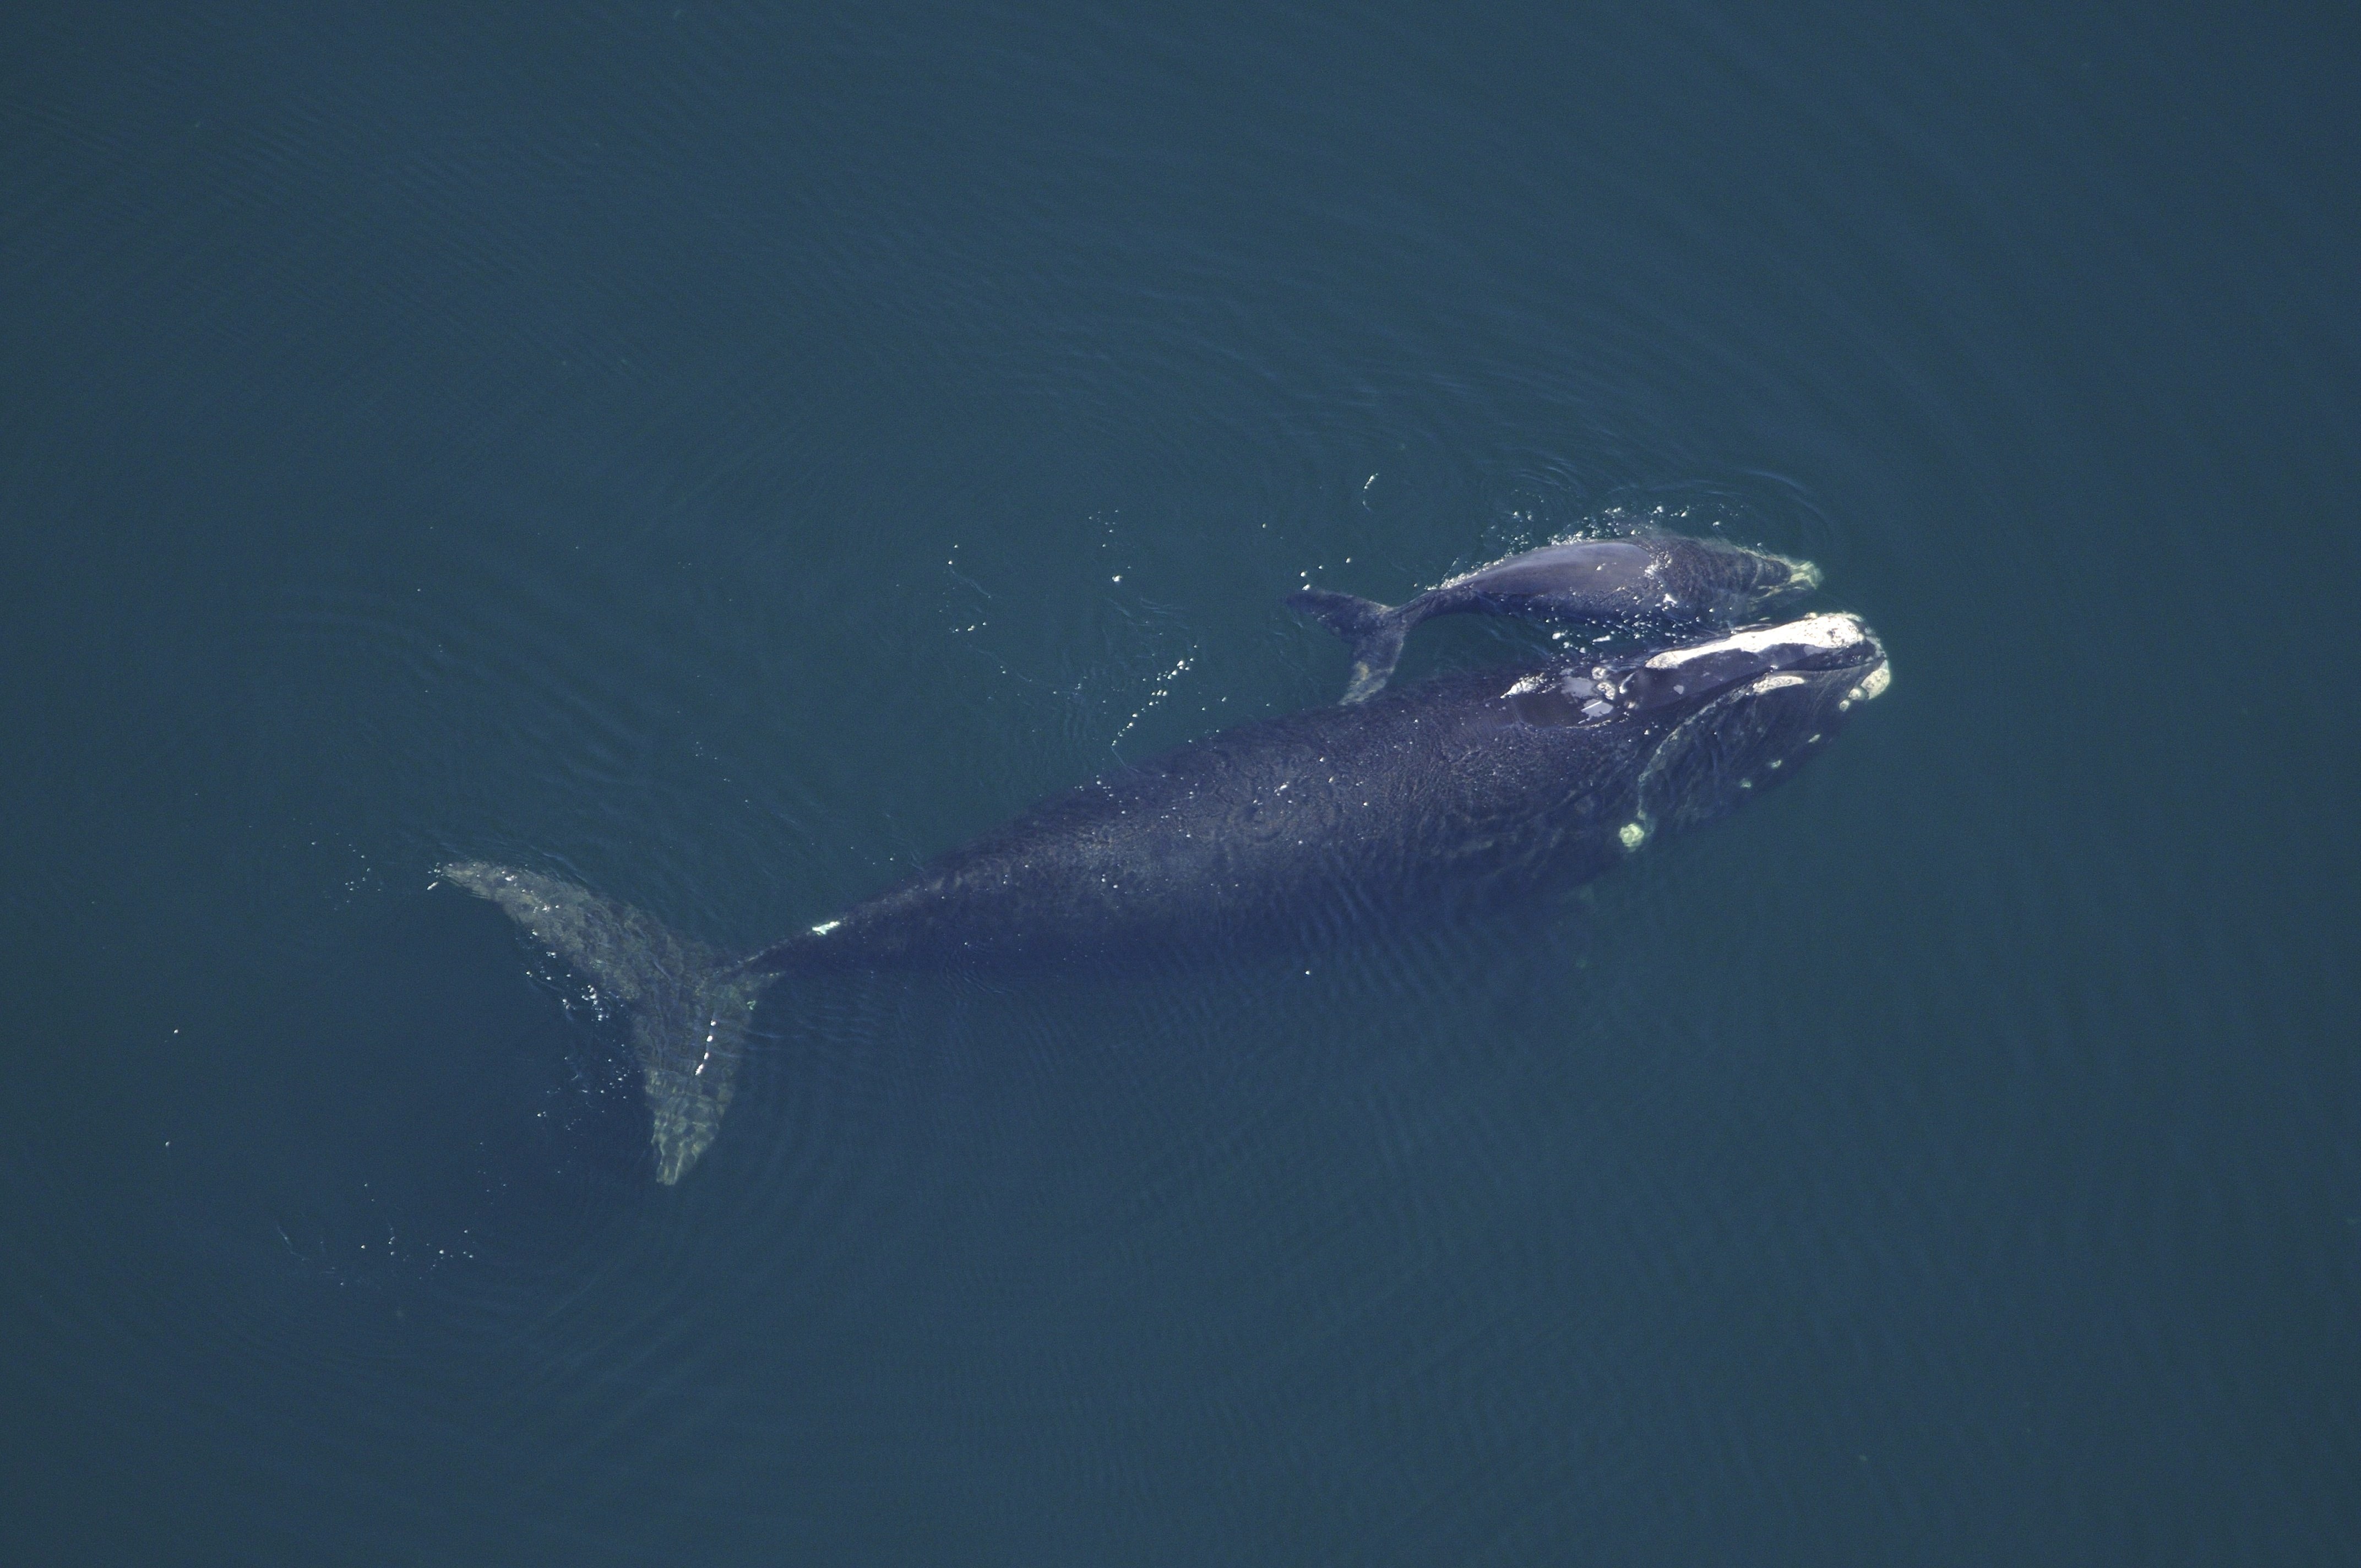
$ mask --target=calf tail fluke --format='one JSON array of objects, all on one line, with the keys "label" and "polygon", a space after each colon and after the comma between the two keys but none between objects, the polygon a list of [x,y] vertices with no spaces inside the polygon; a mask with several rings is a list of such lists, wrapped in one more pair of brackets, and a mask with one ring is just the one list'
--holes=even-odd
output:
[{"label": "calf tail fluke", "polygon": [[1400,655],[1410,624],[1394,609],[1354,595],[1307,587],[1288,596],[1289,606],[1312,617],[1350,644],[1353,663],[1347,687],[1341,700],[1345,705],[1363,702],[1384,688]]},{"label": "calf tail fluke", "polygon": [[675,1183],[711,1145],[730,1100],[755,1002],[774,976],[749,972],[724,955],[671,931],[635,908],[543,873],[481,862],[467,862],[440,867],[440,875],[500,906],[540,945],[564,960],[588,984],[623,1012],[652,1114],[657,1180]]}]

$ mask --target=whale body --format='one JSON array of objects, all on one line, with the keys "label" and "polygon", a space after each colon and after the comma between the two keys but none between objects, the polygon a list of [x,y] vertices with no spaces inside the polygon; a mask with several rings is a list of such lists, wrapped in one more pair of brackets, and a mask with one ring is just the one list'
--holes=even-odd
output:
[{"label": "whale body", "polygon": [[1323,587],[1305,587],[1289,596],[1288,604],[1321,621],[1351,645],[1352,668],[1343,703],[1359,703],[1378,694],[1389,681],[1411,629],[1432,617],[1457,613],[1481,613],[1653,630],[1705,625],[1731,625],[1818,586],[1819,572],[1813,565],[1709,539],[1651,531],[1616,538],[1557,543],[1503,559],[1446,581],[1395,607]]},{"label": "whale body", "polygon": [[752,954],[736,958],[675,933],[632,907],[534,871],[473,861],[441,867],[441,875],[495,903],[625,1014],[652,1111],[658,1180],[676,1182],[710,1146],[729,1102],[754,1004],[771,983],[837,971],[1098,962],[1148,955],[1159,961],[1224,950],[1312,951],[1389,924],[1506,905],[1595,878],[1664,832],[1697,826],[1789,776],[1889,680],[1883,648],[1855,616],[1822,615],[1601,661],[1573,659],[1457,672],[1359,704],[1308,709],[1225,729],[1051,797],[870,898]]}]

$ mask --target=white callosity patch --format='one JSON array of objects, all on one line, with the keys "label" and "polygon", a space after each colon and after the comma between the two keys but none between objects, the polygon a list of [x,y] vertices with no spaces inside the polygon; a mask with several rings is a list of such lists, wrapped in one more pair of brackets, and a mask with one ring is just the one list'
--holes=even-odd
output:
[{"label": "white callosity patch", "polygon": [[1605,698],[1613,696],[1613,685],[1605,679],[1605,671],[1601,667],[1592,673],[1599,678],[1596,680],[1574,674],[1566,674],[1554,678],[1544,673],[1524,675],[1514,682],[1500,695],[1505,698],[1532,695],[1554,687],[1557,692],[1582,703],[1578,712],[1585,720],[1596,721],[1613,714],[1614,708]]},{"label": "white callosity patch", "polygon": [[1773,649],[1795,647],[1831,652],[1856,646],[1869,639],[1866,626],[1855,616],[1840,614],[1815,614],[1794,621],[1749,629],[1710,642],[1664,651],[1648,660],[1649,669],[1671,670],[1702,657],[1727,652],[1764,652]]},{"label": "white callosity patch", "polygon": [[1648,836],[1648,828],[1644,821],[1633,820],[1623,825],[1618,831],[1619,841],[1628,850],[1637,850]]},{"label": "white callosity patch", "polygon": [[1881,695],[1890,686],[1892,678],[1889,663],[1882,662],[1856,685],[1838,705],[1839,712],[1847,710],[1855,703],[1870,701]]}]

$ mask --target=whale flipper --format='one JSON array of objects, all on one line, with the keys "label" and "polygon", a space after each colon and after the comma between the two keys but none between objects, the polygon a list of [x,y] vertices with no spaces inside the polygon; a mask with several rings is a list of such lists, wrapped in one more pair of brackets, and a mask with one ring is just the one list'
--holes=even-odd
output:
[{"label": "whale flipper", "polygon": [[1334,590],[1306,587],[1289,595],[1287,604],[1318,620],[1350,644],[1353,663],[1347,688],[1340,701],[1346,705],[1364,701],[1383,690],[1400,658],[1408,631],[1420,617],[1405,615],[1400,609]]},{"label": "whale flipper", "polygon": [[731,1095],[753,1006],[774,975],[755,973],[702,944],[679,936],[636,908],[544,873],[482,862],[465,862],[439,867],[439,875],[500,905],[539,944],[566,961],[586,982],[623,1010],[651,1112],[657,1180],[667,1185],[678,1181],[712,1143]]}]

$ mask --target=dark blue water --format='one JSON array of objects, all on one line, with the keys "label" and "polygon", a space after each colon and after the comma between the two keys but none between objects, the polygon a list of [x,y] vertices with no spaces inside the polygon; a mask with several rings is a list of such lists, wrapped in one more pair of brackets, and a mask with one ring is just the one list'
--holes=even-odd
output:
[{"label": "dark blue water", "polygon": [[[2199,22],[2136,6],[1491,9],[774,8],[698,4],[589,8],[41,7],[0,23],[0,841],[9,1082],[0,1148],[0,1521],[14,1562],[717,1563],[2326,1563],[2361,1559],[2361,1021],[2352,920],[2361,378],[2354,30],[2329,7]],[[628,1055],[490,907],[428,885],[458,855],[547,867],[733,948],[814,921],[1047,792],[1232,721],[1334,699],[1343,649],[1279,602],[1304,576],[1392,600],[1470,565],[1635,516],[1812,558],[1893,651],[1894,687],[1794,785],[1544,911],[1368,945],[1311,971],[849,981],[775,997],[715,1152],[677,1188],[655,1186]],[[1532,632],[1464,620],[1420,631],[1403,678],[1531,649]]]}]

